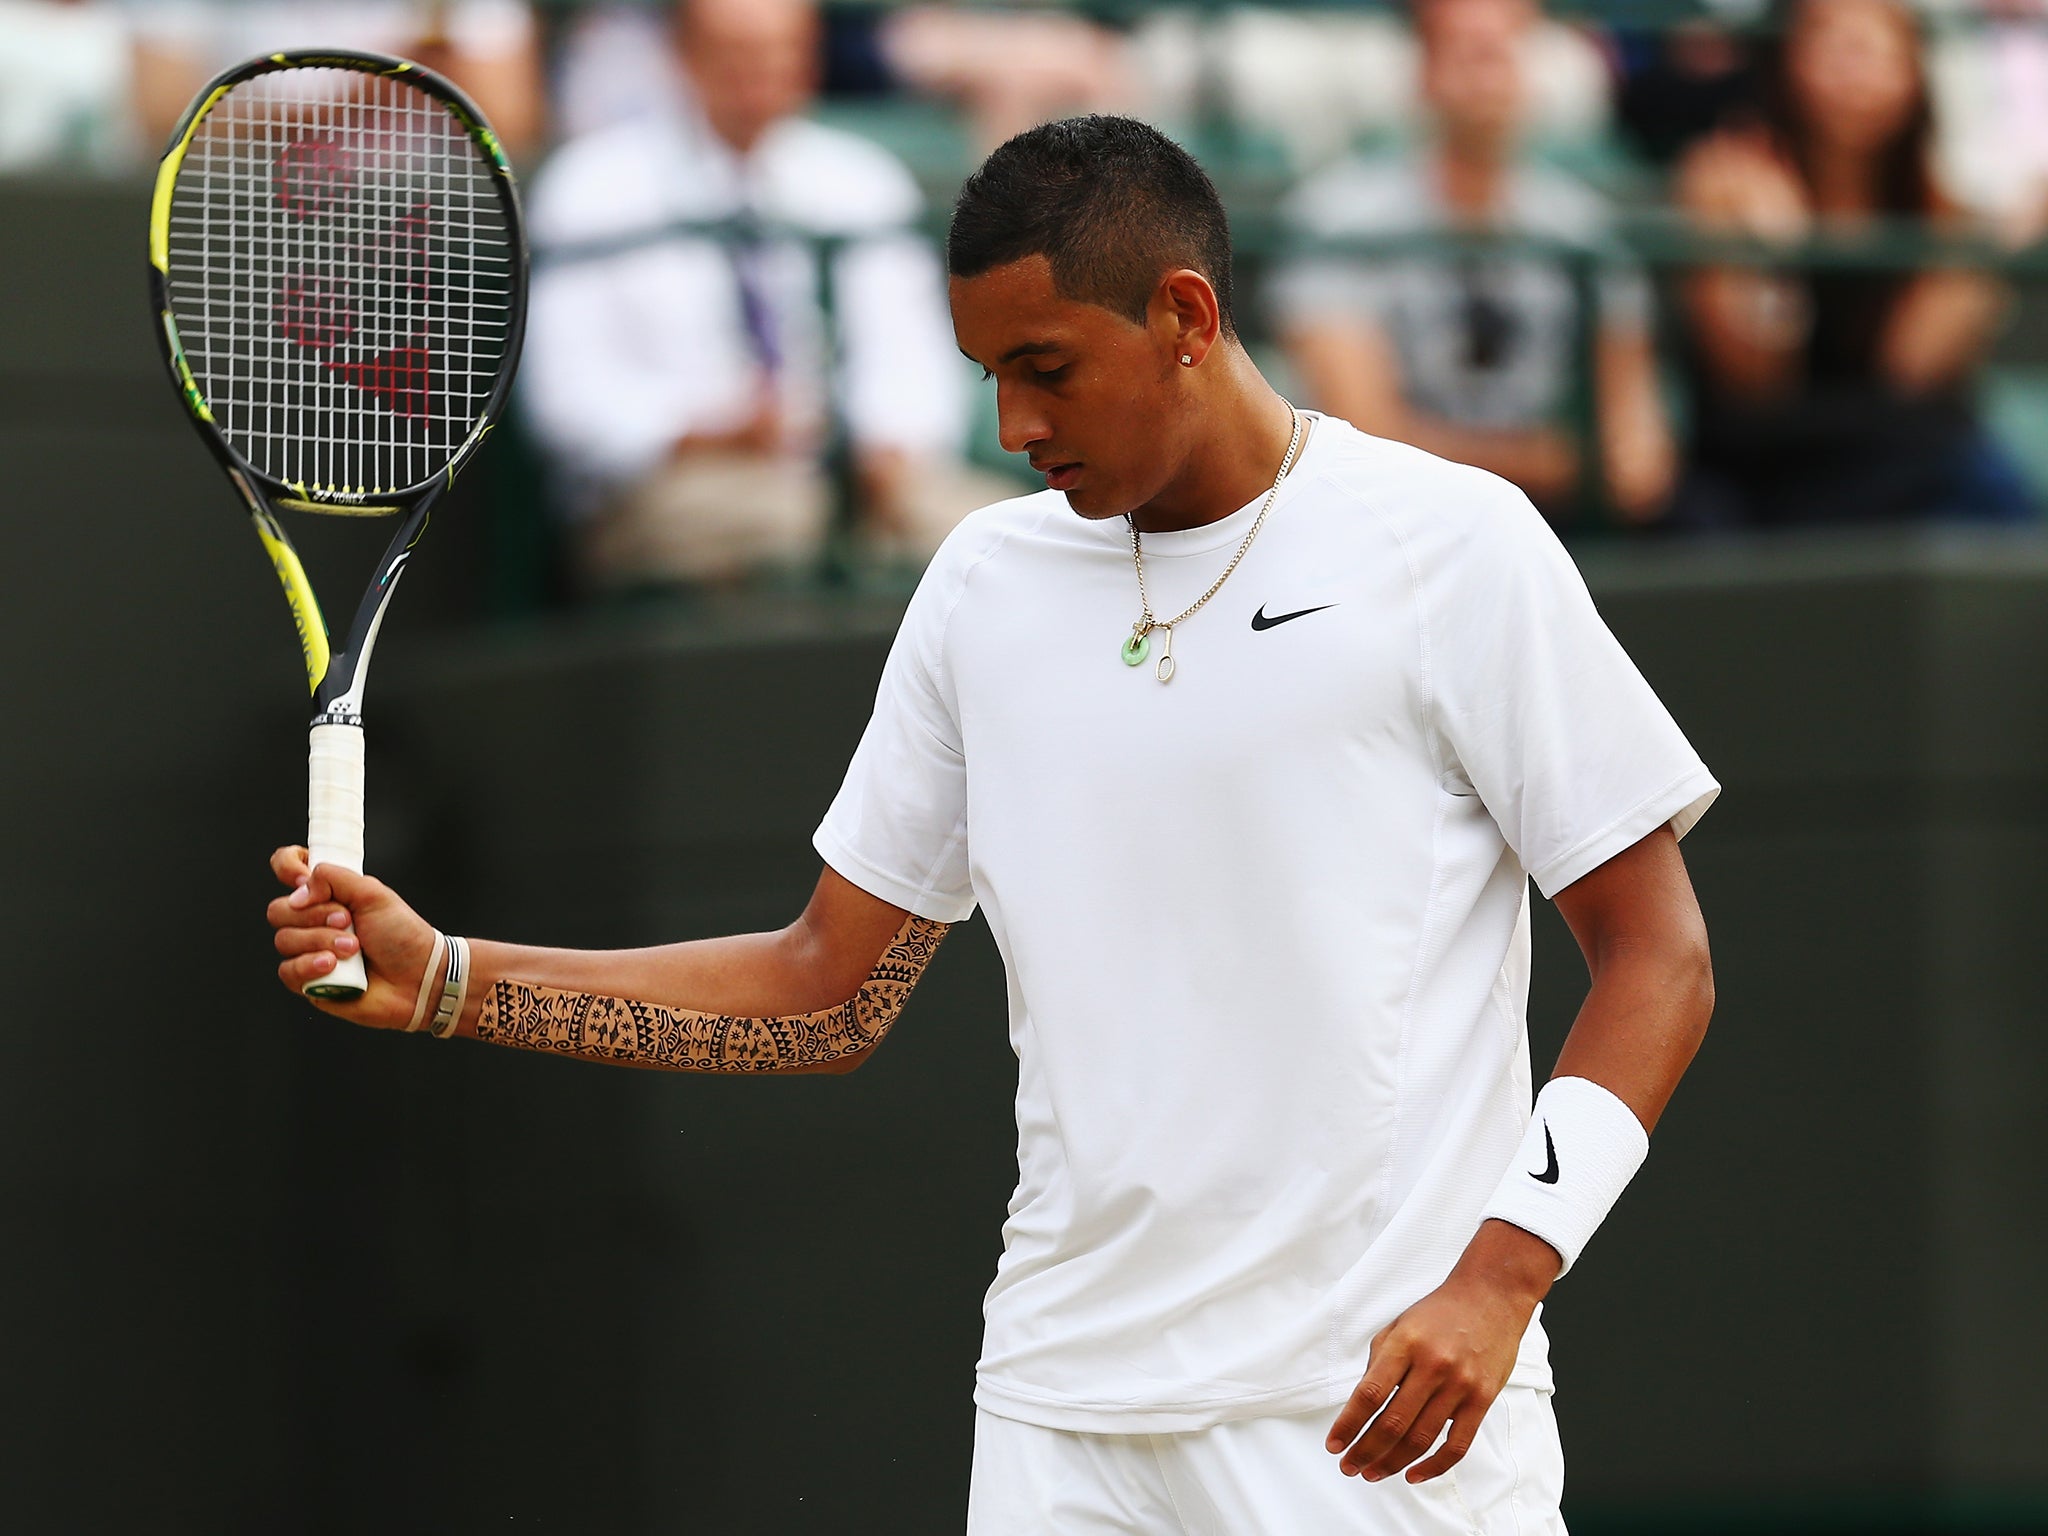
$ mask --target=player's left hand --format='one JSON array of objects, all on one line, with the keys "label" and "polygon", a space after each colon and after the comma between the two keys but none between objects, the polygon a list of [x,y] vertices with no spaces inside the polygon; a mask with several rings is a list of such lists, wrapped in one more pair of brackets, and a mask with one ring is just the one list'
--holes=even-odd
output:
[{"label": "player's left hand", "polygon": [[[1483,1418],[1507,1382],[1534,1311],[1554,1279],[1561,1261],[1547,1243],[1501,1221],[1486,1221],[1449,1278],[1374,1336],[1366,1373],[1333,1424],[1325,1448],[1342,1456],[1341,1471],[1375,1481],[1406,1469],[1407,1482],[1418,1484],[1453,1468],[1471,1448]],[[1419,1461],[1449,1426],[1443,1445]]]}]

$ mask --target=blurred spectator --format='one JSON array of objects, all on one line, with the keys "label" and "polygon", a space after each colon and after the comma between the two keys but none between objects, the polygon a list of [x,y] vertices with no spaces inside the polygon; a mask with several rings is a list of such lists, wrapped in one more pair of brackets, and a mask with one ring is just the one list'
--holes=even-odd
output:
[{"label": "blurred spectator", "polygon": [[[535,182],[529,208],[537,248],[614,241],[610,254],[542,262],[536,277],[521,390],[539,436],[575,486],[586,577],[601,586],[726,577],[766,562],[809,559],[823,545],[832,491],[821,461],[831,389],[841,402],[857,468],[864,533],[887,550],[926,556],[964,512],[1014,491],[967,468],[956,456],[967,422],[967,379],[954,346],[937,256],[912,227],[921,199],[905,168],[872,143],[800,118],[814,91],[817,67],[816,12],[803,0],[692,0],[678,8],[676,30],[690,84],[690,109],[617,124],[564,146]],[[825,377],[826,330],[812,248],[777,230],[850,238],[833,267],[839,361],[833,381]],[[659,235],[664,226],[736,220],[733,239]]]},{"label": "blurred spectator", "polygon": [[131,34],[118,8],[85,0],[0,0],[0,174],[58,167],[114,173],[132,167],[139,158],[136,127],[128,103],[133,75]]},{"label": "blurred spectator", "polygon": [[200,86],[215,73],[246,58],[283,49],[320,46],[362,49],[410,58],[448,76],[480,105],[508,153],[519,160],[536,150],[545,127],[545,103],[536,30],[525,0],[450,0],[435,5],[406,0],[127,0],[127,9],[141,42],[137,106],[152,141],[161,143]]},{"label": "blurred spectator", "polygon": [[[1428,250],[1380,259],[1308,254],[1281,269],[1272,295],[1283,340],[1312,400],[1366,430],[1494,471],[1513,481],[1554,517],[1568,510],[1582,478],[1577,444],[1567,424],[1578,376],[1580,306],[1570,273],[1561,261],[1466,248],[1454,254]],[[1607,207],[1592,191],[1517,152],[1528,109],[1523,38],[1536,16],[1525,0],[1427,0],[1419,14],[1423,90],[1434,132],[1425,150],[1398,159],[1345,161],[1291,193],[1283,211],[1297,233],[1327,239],[1446,235],[1535,237],[1610,259]],[[1650,293],[1640,274],[1609,259],[1598,279],[1592,362],[1606,492],[1621,514],[1638,522],[1658,515],[1672,486],[1673,451],[1657,381]]]},{"label": "blurred spectator", "polygon": [[939,5],[861,6],[836,7],[829,14],[827,57],[835,85],[850,94],[906,92],[953,102],[967,120],[983,153],[1037,123],[1082,112],[1129,110],[1138,90],[1128,66],[1123,36],[1081,16]]},{"label": "blurred spectator", "polygon": [[1976,24],[1948,27],[1937,36],[1930,63],[1930,84],[1940,128],[1935,155],[1944,181],[1967,206],[1993,221],[2018,244],[2048,233],[2048,0],[1988,0]]},{"label": "blurred spectator", "polygon": [[[1079,16],[976,7],[862,4],[827,6],[819,34],[821,84],[828,95],[851,97],[925,96],[953,104],[984,152],[1031,125],[1075,112],[1128,110],[1137,95],[1122,35]],[[660,21],[644,6],[590,6],[572,22],[561,50],[559,98],[566,132],[577,135],[645,111],[657,103],[671,107],[687,90],[669,50],[647,46]]]},{"label": "blurred spectator", "polygon": [[1617,104],[1621,122],[1638,148],[1655,164],[1669,167],[1695,141],[1716,130],[1755,115],[1756,84],[1749,38],[1712,19],[1686,18],[1658,33],[1628,37],[1622,42],[1623,76]]},{"label": "blurred spectator", "polygon": [[[1678,516],[1703,526],[1841,523],[1933,514],[1998,518],[2025,516],[2029,502],[2022,481],[1975,421],[1969,383],[2007,304],[2003,286],[1983,273],[1959,269],[1785,272],[1731,265],[1692,273],[1684,289],[1696,379],[1696,440]],[[1682,206],[1711,231],[1796,242],[1816,231],[1853,232],[1884,216],[1954,226],[1956,210],[1935,182],[1930,152],[1933,126],[1916,23],[1895,0],[1797,0],[1766,78],[1767,127],[1726,131],[1700,143],[1683,163],[1677,189]]]},{"label": "blurred spectator", "polygon": [[[1416,37],[1395,13],[1308,7],[1165,5],[1149,11],[1134,29],[1129,46],[1151,116],[1196,122],[1220,113],[1249,134],[1277,143],[1295,167],[1319,166],[1367,138],[1410,135],[1427,103],[1420,100]],[[1524,124],[1533,137],[1558,145],[1596,142],[1604,135],[1610,120],[1610,67],[1598,43],[1580,29],[1538,15],[1519,32]]]},{"label": "blurred spectator", "polygon": [[673,45],[670,20],[660,8],[647,4],[600,3],[580,7],[562,23],[553,51],[553,127],[562,140],[572,140],[621,122],[682,111],[686,100],[680,59]]}]

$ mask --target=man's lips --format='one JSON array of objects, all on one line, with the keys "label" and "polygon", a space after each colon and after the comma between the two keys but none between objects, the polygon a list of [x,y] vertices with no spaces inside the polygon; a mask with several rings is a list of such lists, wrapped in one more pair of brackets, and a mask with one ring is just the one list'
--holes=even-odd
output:
[{"label": "man's lips", "polygon": [[1031,467],[1037,472],[1044,474],[1049,488],[1063,491],[1071,488],[1077,482],[1082,466],[1077,462],[1040,463],[1034,460]]}]

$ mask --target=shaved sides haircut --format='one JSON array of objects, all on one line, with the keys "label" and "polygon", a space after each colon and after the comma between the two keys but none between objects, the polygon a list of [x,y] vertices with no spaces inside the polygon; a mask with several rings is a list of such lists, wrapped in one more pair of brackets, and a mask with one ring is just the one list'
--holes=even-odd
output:
[{"label": "shaved sides haircut", "polygon": [[1091,115],[1044,124],[1013,137],[994,151],[962,187],[954,211],[947,243],[948,272],[967,279],[1035,254],[1046,257],[1058,292],[1070,299],[1095,304],[1140,324],[1160,279],[1171,270],[1190,269],[1202,274],[1216,291],[1224,334],[1235,337],[1231,282],[1231,246],[1225,209],[1210,178],[1187,151],[1147,124],[1121,116]]}]

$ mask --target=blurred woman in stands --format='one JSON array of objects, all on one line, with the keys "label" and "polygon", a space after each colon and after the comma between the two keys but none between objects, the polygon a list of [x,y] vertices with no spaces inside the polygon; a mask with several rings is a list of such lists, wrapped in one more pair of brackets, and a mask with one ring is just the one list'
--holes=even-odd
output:
[{"label": "blurred woman in stands", "polygon": [[[1757,526],[1884,521],[1924,515],[2015,521],[2031,512],[2025,484],[1975,421],[1970,383],[2009,302],[2003,286],[1984,272],[1965,269],[1776,271],[1733,264],[1694,272],[1682,287],[1696,387],[1693,457],[1674,520],[1697,526]],[[1677,180],[1678,203],[1710,231],[1790,243],[1817,233],[1856,234],[1883,220],[1918,220],[1960,233],[1958,210],[1936,183],[1930,156],[1933,125],[1918,27],[1895,0],[1794,0],[1775,60],[1767,66],[1763,121],[1705,138],[1684,158]]]}]

